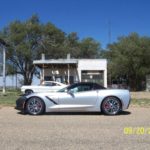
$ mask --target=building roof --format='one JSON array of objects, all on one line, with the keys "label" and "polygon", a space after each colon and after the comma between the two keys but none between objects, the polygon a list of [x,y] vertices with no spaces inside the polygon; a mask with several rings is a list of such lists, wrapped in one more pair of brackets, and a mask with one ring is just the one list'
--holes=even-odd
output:
[{"label": "building roof", "polygon": [[76,59],[52,59],[48,60],[42,59],[44,60],[40,59],[42,60],[35,60],[34,59],[33,64],[77,64],[78,60]]},{"label": "building roof", "polygon": [[78,65],[82,67],[84,64],[85,69],[87,67],[85,67],[90,61],[90,66],[93,65],[94,65],[93,68],[94,69],[97,65],[98,69],[102,67],[100,66],[105,66],[105,65],[107,61],[106,59],[52,59],[48,60],[46,59],[42,59],[40,60],[35,60],[34,59],[33,64],[41,68],[42,66],[42,68],[45,67],[43,68],[50,66],[59,66],[61,65],[62,67],[67,65],[74,66],[74,67]]}]

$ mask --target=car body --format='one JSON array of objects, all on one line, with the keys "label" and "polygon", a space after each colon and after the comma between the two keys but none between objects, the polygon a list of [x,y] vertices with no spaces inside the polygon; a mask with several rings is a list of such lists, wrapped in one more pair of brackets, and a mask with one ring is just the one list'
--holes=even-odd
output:
[{"label": "car body", "polygon": [[21,91],[23,94],[27,94],[27,95],[31,93],[44,92],[52,92],[60,90],[58,89],[62,89],[62,88],[67,86],[68,85],[59,82],[51,81],[43,81],[41,85],[32,85],[26,86],[26,85],[21,87]]},{"label": "car body", "polygon": [[34,93],[20,97],[16,102],[16,109],[21,110],[32,115],[37,115],[41,114],[45,112],[61,112],[59,111],[68,112],[99,112],[101,111],[108,115],[115,115],[124,110],[128,108],[130,103],[130,94],[128,90],[118,89],[107,89],[98,84],[94,83],[75,83],[60,90],[56,92]]}]

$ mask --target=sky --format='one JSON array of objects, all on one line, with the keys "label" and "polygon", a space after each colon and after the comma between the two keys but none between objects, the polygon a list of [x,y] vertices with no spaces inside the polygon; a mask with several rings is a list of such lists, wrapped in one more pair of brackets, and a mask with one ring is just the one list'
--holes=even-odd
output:
[{"label": "sky", "polygon": [[136,32],[142,36],[150,36],[150,0],[0,0],[0,30],[7,26],[11,22],[15,20],[19,20],[24,21],[30,18],[33,14],[37,14],[39,17],[41,22],[44,23],[50,22],[63,31],[67,34],[71,32],[77,32],[80,39],[88,37],[92,37],[97,41],[101,43],[102,48],[106,48],[108,43],[116,42],[118,37],[123,36],[127,36],[132,32]]}]

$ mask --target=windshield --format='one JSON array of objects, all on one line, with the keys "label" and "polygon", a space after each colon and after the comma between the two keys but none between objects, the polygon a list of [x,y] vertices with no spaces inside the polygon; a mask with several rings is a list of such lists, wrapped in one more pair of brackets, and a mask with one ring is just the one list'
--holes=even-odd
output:
[{"label": "windshield", "polygon": [[60,92],[67,92],[68,91],[68,87],[64,87],[66,88],[63,88],[57,91]]},{"label": "windshield", "polygon": [[57,91],[58,92],[66,92],[72,88],[75,84],[71,85],[68,85],[68,86]]},{"label": "windshield", "polygon": [[72,91],[78,92],[89,91],[95,90],[106,89],[104,87],[98,84],[94,83],[75,83],[77,84],[73,84],[59,90],[57,91],[60,92],[67,92],[71,90]]}]

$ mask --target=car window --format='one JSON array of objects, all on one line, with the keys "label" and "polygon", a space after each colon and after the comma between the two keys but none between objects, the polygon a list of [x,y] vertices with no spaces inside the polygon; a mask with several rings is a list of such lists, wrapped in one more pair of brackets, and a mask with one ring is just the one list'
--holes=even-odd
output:
[{"label": "car window", "polygon": [[93,90],[106,89],[106,88],[96,83],[89,83],[91,84],[85,83],[87,84],[73,84],[68,86],[64,88],[59,90],[58,92],[68,92],[69,91],[74,93],[78,92],[89,91]]},{"label": "car window", "polygon": [[75,93],[79,92],[90,91],[91,90],[91,86],[89,85],[79,85],[75,87],[70,89],[71,92]]},{"label": "car window", "polygon": [[45,85],[42,86],[57,86],[57,84],[52,82],[47,83],[49,82],[43,84]]},{"label": "car window", "polygon": [[93,90],[106,89],[106,88],[98,84],[94,83],[93,86]]},{"label": "car window", "polygon": [[57,91],[60,92],[67,92],[68,90],[68,88],[66,87],[64,88],[63,88]]}]

